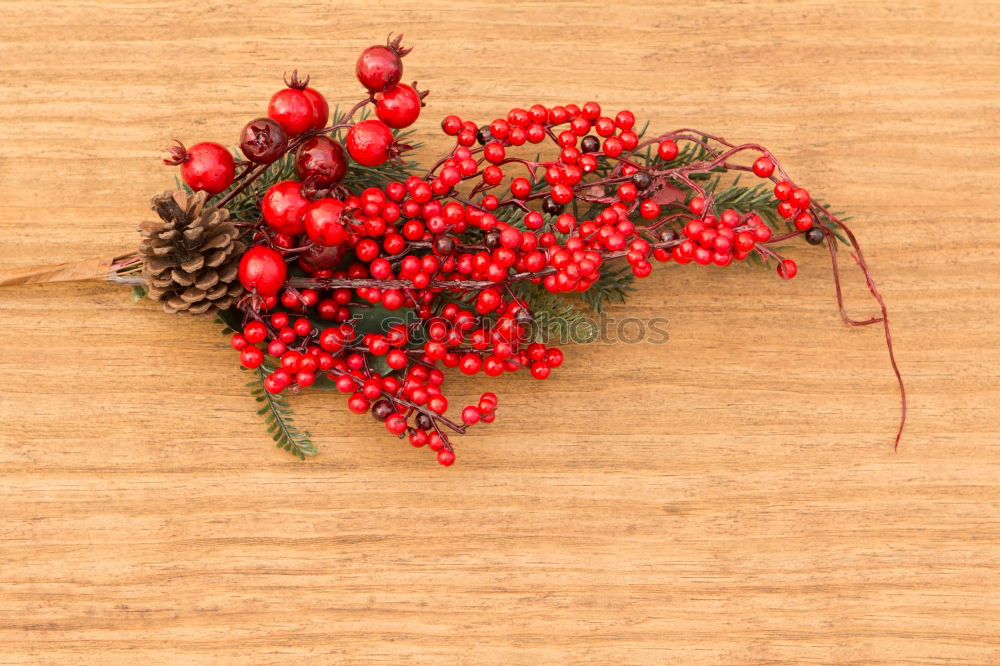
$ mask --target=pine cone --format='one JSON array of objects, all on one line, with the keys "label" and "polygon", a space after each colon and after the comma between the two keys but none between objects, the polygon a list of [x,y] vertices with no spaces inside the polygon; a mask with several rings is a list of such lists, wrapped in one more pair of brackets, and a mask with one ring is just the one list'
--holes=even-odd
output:
[{"label": "pine cone", "polygon": [[142,274],[148,285],[150,298],[161,302],[166,313],[209,314],[230,307],[243,290],[237,278],[240,259],[247,246],[238,239],[239,232],[228,219],[230,213],[224,208],[205,208],[207,194],[201,191],[194,194],[167,191],[152,199],[152,208],[162,220],[141,223],[137,229],[144,235],[138,252],[143,260]]}]

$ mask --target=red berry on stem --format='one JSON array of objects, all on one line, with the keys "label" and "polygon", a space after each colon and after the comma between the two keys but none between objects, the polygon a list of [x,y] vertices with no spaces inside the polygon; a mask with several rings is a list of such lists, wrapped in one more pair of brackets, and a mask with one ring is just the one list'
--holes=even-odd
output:
[{"label": "red berry on stem", "polygon": [[535,379],[542,380],[546,379],[550,374],[550,366],[543,361],[536,361],[531,366],[530,372]]},{"label": "red berry on stem", "polygon": [[679,153],[679,149],[675,141],[669,139],[660,143],[658,147],[658,154],[659,158],[665,161],[671,161],[677,157]]},{"label": "red berry on stem", "polygon": [[339,143],[324,135],[308,138],[298,149],[295,154],[295,163],[296,173],[300,180],[314,187],[325,189],[339,182],[347,172],[347,161],[343,149]]},{"label": "red berry on stem", "polygon": [[254,346],[249,346],[242,349],[240,356],[241,364],[248,369],[254,369],[260,366],[263,361],[263,354],[260,349]]},{"label": "red berry on stem", "polygon": [[245,337],[242,333],[235,333],[231,338],[231,345],[236,351],[241,351],[249,344]]},{"label": "red berry on stem", "polygon": [[394,40],[388,40],[386,46],[378,45],[369,47],[361,53],[356,64],[356,74],[359,81],[371,92],[377,92],[385,90],[400,81],[402,74],[402,63],[401,58],[410,51],[401,47],[402,34]]},{"label": "red berry on stem", "polygon": [[630,110],[621,110],[615,117],[615,123],[617,127],[623,130],[631,130],[635,123],[635,116]]},{"label": "red berry on stem", "polygon": [[478,423],[482,415],[480,409],[474,406],[468,406],[462,410],[462,419],[465,424],[472,425]]},{"label": "red berry on stem", "polygon": [[457,135],[462,129],[462,120],[457,116],[453,115],[449,115],[442,120],[441,127],[445,134],[452,136]]},{"label": "red berry on stem", "polygon": [[406,429],[406,420],[401,414],[393,414],[388,417],[385,422],[386,429],[391,433],[399,435],[404,433]]},{"label": "red berry on stem", "polygon": [[514,197],[521,200],[525,199],[530,195],[531,189],[531,183],[525,178],[516,178],[511,182],[510,189],[511,192]]},{"label": "red berry on stem", "polygon": [[381,165],[398,152],[394,142],[394,138],[390,129],[385,123],[379,120],[371,119],[359,122],[349,130],[346,143],[348,151],[353,159],[363,166],[373,167]]},{"label": "red berry on stem", "polygon": [[804,209],[808,207],[811,199],[809,194],[804,188],[797,188],[791,192],[789,201],[792,203],[795,208]]},{"label": "red berry on stem", "polygon": [[776,184],[774,188],[774,196],[780,201],[787,201],[790,197],[794,188],[792,184],[787,181],[783,181]]},{"label": "red berry on stem", "polygon": [[252,344],[256,344],[263,341],[267,335],[267,329],[264,324],[259,321],[252,321],[245,326],[243,333],[248,343]]},{"label": "red berry on stem", "polygon": [[443,449],[438,452],[437,457],[438,462],[443,466],[447,467],[452,465],[455,461],[456,457],[453,451],[447,449]]},{"label": "red berry on stem", "polygon": [[288,136],[282,127],[273,119],[264,117],[256,119],[248,123],[242,130],[240,148],[244,155],[251,161],[262,164],[270,164],[283,155],[288,145]]},{"label": "red berry on stem", "polygon": [[311,202],[304,196],[301,183],[294,181],[284,181],[276,184],[267,191],[261,203],[261,211],[265,221],[272,229],[281,233],[292,234],[299,234],[304,230],[302,218]]},{"label": "red berry on stem", "polygon": [[368,412],[369,408],[369,401],[360,393],[354,393],[348,401],[348,408],[353,412],[357,414],[363,414]]},{"label": "red berry on stem", "polygon": [[777,266],[778,275],[782,278],[788,280],[794,278],[797,273],[797,265],[793,260],[785,259],[780,262]]},{"label": "red berry on stem", "polygon": [[389,126],[395,128],[404,128],[413,124],[419,116],[423,103],[422,98],[426,93],[421,94],[413,87],[403,84],[398,84],[390,87],[376,95],[376,115]]},{"label": "red berry on stem", "polygon": [[442,414],[447,411],[448,401],[442,396],[436,395],[429,399],[427,406],[430,410],[438,414]]},{"label": "red berry on stem", "polygon": [[210,142],[199,143],[187,149],[179,143],[167,150],[169,157],[163,161],[168,165],[181,167],[181,176],[187,186],[196,191],[204,191],[211,195],[217,194],[230,186],[235,176],[235,163],[232,156],[227,149],[218,143]]},{"label": "red berry on stem", "polygon": [[330,198],[325,198],[316,201],[309,206],[304,215],[303,220],[305,230],[311,240],[324,247],[328,247],[341,245],[347,241],[348,235],[341,218],[344,207],[343,202]]},{"label": "red berry on stem", "polygon": [[767,156],[762,156],[753,163],[753,171],[758,177],[767,178],[773,174],[775,167],[774,163]]},{"label": "red berry on stem", "polygon": [[346,246],[342,245],[337,245],[326,247],[319,244],[314,244],[306,250],[298,255],[298,266],[308,273],[314,273],[331,269],[337,266],[341,261],[346,251]]},{"label": "red berry on stem", "polygon": [[329,106],[323,95],[314,89],[307,87],[301,90],[310,103],[313,111],[312,118],[313,120],[311,130],[322,130],[326,125],[329,118]]},{"label": "red berry on stem", "polygon": [[315,116],[313,104],[308,96],[301,90],[289,87],[278,91],[272,97],[268,106],[268,116],[279,124],[285,131],[290,138],[314,128]]},{"label": "red berry on stem", "polygon": [[239,278],[241,283],[247,291],[254,290],[262,296],[275,296],[285,281],[287,271],[285,263],[277,252],[264,246],[254,246],[242,256],[239,266]]}]

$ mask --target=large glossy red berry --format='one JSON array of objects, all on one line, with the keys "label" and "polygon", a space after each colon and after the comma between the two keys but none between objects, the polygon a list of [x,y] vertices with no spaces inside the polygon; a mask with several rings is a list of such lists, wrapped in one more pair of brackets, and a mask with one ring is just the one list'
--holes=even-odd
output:
[{"label": "large glossy red berry", "polygon": [[261,211],[265,221],[271,228],[280,233],[291,234],[299,234],[304,230],[302,218],[311,202],[302,193],[302,183],[294,181],[284,181],[276,184],[267,191],[261,203]]},{"label": "large glossy red berry", "polygon": [[356,74],[359,81],[371,92],[380,92],[399,82],[402,75],[402,66],[401,55],[405,55],[406,51],[399,48],[397,39],[395,47],[391,42],[387,46],[378,45],[367,48],[360,55],[356,64]]},{"label": "large glossy red berry", "polygon": [[364,166],[372,167],[381,165],[389,159],[394,138],[390,129],[385,123],[379,120],[371,119],[357,123],[348,132],[346,144],[351,157],[358,163]]},{"label": "large glossy red berry", "polygon": [[182,178],[189,188],[196,191],[204,191],[213,195],[223,191],[232,184],[235,174],[235,164],[232,156],[226,148],[215,142],[197,143],[186,150],[182,147],[170,149],[174,159],[166,161],[170,164],[180,164]]},{"label": "large glossy red berry", "polygon": [[347,161],[343,149],[339,143],[326,136],[320,135],[309,138],[303,143],[296,152],[295,163],[296,173],[301,180],[317,188],[328,188],[340,181],[347,172]]},{"label": "large glossy red berry", "polygon": [[301,90],[289,87],[278,91],[272,97],[268,106],[268,116],[279,124],[289,136],[293,137],[314,128],[315,116],[313,105],[308,96]]},{"label": "large glossy red berry", "polygon": [[346,251],[346,246],[342,245],[337,245],[326,247],[316,244],[298,255],[298,266],[308,273],[315,273],[319,271],[330,270],[337,266],[341,261]]},{"label": "large glossy red berry", "polygon": [[375,96],[376,102],[376,112],[378,117],[389,126],[395,128],[404,128],[413,124],[419,116],[423,103],[420,95],[413,87],[403,84],[396,84],[379,93]]},{"label": "large glossy red berry", "polygon": [[263,246],[254,246],[242,256],[239,267],[239,278],[242,285],[249,291],[255,290],[261,296],[273,296],[277,294],[284,282],[287,274],[286,264],[279,253],[271,249]]},{"label": "large glossy red berry", "polygon": [[329,197],[315,201],[306,211],[303,218],[305,230],[311,240],[320,245],[326,247],[338,246],[344,244],[348,238],[348,234],[341,220],[341,215],[344,209],[344,203]]},{"label": "large glossy red berry", "polygon": [[325,127],[329,118],[329,106],[323,95],[314,89],[306,86],[302,91],[311,104],[312,110],[312,130],[320,130]]},{"label": "large glossy red berry", "polygon": [[251,161],[262,164],[270,164],[283,155],[287,147],[288,139],[287,134],[279,124],[270,118],[258,118],[248,123],[242,131],[240,147],[245,156]]}]

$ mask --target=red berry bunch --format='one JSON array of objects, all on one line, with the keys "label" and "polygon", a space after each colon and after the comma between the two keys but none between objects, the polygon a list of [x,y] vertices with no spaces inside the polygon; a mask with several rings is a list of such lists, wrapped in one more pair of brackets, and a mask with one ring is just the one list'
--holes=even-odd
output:
[{"label": "red berry bunch", "polygon": [[[444,369],[493,377],[522,370],[542,381],[563,363],[563,352],[534,339],[532,307],[515,287],[525,282],[553,294],[587,292],[601,281],[610,262],[624,258],[636,279],[650,276],[654,262],[723,267],[752,258],[776,265],[779,276],[789,280],[798,272],[795,262],[780,256],[774,244],[801,235],[814,246],[827,241],[835,261],[833,230],[850,231],[789,178],[768,150],[756,144],[735,144],[695,130],[681,130],[645,139],[629,109],[606,114],[598,103],[518,106],[482,125],[448,114],[440,128],[456,143],[425,172],[358,189],[342,186],[352,168],[379,169],[406,151],[394,134],[418,120],[426,93],[401,83],[404,49],[399,38],[366,49],[357,60],[356,75],[368,95],[330,127],[327,101],[295,75],[271,98],[267,117],[250,121],[240,137],[246,162],[238,165],[217,143],[174,148],[171,156],[189,187],[215,193],[229,190],[216,204],[224,206],[239,196],[256,201],[256,218],[239,221],[251,246],[240,263],[239,277],[248,294],[238,305],[243,328],[231,338],[245,368],[266,368],[265,389],[270,392],[296,391],[325,381],[347,396],[350,411],[371,414],[392,434],[435,451],[441,465],[456,460],[449,436],[495,419],[498,398],[490,392],[449,418]],[[753,189],[754,206],[717,194],[719,173],[746,172],[773,184]],[[295,179],[273,181],[264,189],[244,191],[285,155],[292,155]],[[382,312],[382,329],[368,327],[365,313]],[[374,105],[376,118],[353,119],[367,105]]]}]

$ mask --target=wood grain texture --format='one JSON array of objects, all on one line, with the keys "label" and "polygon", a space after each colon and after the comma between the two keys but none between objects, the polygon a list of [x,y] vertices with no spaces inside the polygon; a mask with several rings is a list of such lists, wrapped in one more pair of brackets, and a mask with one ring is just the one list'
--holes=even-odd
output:
[{"label": "wood grain texture", "polygon": [[[456,467],[442,470],[423,452],[392,441],[329,394],[297,397],[299,420],[314,432],[322,455],[303,464],[269,446],[231,353],[210,322],[175,320],[109,286],[85,284],[4,288],[0,298],[0,664],[470,663],[475,664],[850,663],[1000,664],[1000,379],[997,211],[1000,206],[1000,7],[994,2],[743,1],[663,2],[306,2],[292,3],[0,0],[0,269],[114,254],[132,246],[149,198],[174,178],[156,159],[173,137],[233,143],[241,123],[260,113],[284,70],[299,66],[337,103],[354,100],[353,61],[361,48],[401,29],[415,46],[405,75],[434,91],[418,129],[435,152],[445,145],[433,132],[446,112],[481,120],[518,104],[598,100],[609,109],[630,108],[662,130],[688,125],[770,145],[803,184],[852,215],[894,317],[899,358],[911,392],[911,420],[898,454],[890,449],[899,406],[880,331],[841,326],[823,253],[800,248],[800,278],[786,284],[763,272],[665,267],[644,283],[623,315],[670,318],[670,344],[600,345],[570,349],[565,366],[547,383],[509,376],[496,383],[502,409],[498,422],[463,440]],[[874,308],[857,280],[848,293],[859,316]],[[455,378],[457,405],[484,387]]]}]

